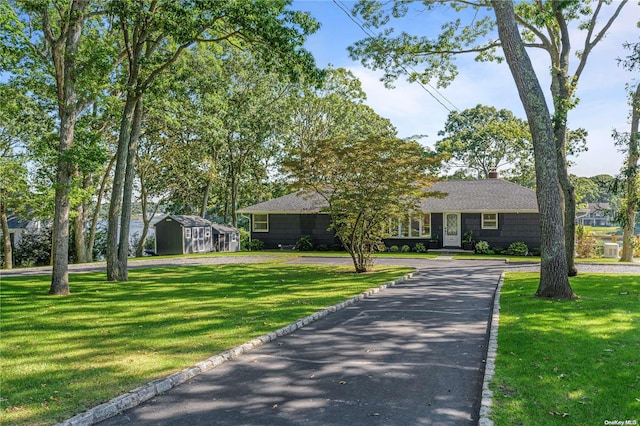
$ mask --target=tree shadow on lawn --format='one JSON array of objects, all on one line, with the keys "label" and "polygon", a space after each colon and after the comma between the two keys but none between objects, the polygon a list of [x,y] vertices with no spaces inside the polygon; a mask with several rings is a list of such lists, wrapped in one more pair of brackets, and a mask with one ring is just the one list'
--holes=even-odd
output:
[{"label": "tree shadow on lawn", "polygon": [[142,384],[153,378],[178,370],[257,336],[265,334],[347,297],[399,276],[403,270],[393,269],[368,277],[360,277],[328,267],[220,265],[183,268],[156,268],[132,271],[130,283],[105,282],[102,274],[71,274],[72,295],[55,299],[37,291],[46,287],[47,277],[4,278],[2,284],[2,360],[9,374],[3,374],[3,406],[22,407],[11,415],[12,419],[26,418],[28,423],[38,423],[42,415],[59,417],[75,413]]},{"label": "tree shadow on lawn", "polygon": [[521,279],[503,287],[497,369],[492,388],[496,394],[498,405],[496,421],[510,424],[535,420],[536,424],[601,424],[606,420],[635,420],[640,410],[640,377],[638,373],[640,365],[640,277],[627,277],[592,274],[584,274],[572,280],[572,285],[581,298],[575,301],[551,301],[531,297],[531,291],[537,285],[536,278]]}]

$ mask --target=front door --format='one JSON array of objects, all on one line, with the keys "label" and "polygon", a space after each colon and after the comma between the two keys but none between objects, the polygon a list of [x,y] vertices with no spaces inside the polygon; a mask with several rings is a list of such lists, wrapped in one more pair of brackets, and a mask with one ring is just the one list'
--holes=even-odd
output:
[{"label": "front door", "polygon": [[453,213],[449,212],[444,214],[444,230],[443,247],[461,247],[460,219],[460,213]]}]

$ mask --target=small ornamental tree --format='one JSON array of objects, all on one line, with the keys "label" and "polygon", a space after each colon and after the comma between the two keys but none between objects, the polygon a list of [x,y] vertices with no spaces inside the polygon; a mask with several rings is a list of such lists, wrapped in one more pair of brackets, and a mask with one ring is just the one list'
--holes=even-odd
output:
[{"label": "small ornamental tree", "polygon": [[425,171],[433,160],[426,157],[423,147],[416,142],[376,136],[370,136],[363,139],[340,137],[317,141],[302,148],[293,148],[284,164],[284,169],[299,187],[322,196],[328,203],[328,209],[332,222],[331,227],[351,256],[357,273],[367,272],[373,264],[371,254],[383,246],[382,240],[389,236],[389,224],[409,211],[417,209],[419,200],[427,195],[423,190],[430,180]]}]

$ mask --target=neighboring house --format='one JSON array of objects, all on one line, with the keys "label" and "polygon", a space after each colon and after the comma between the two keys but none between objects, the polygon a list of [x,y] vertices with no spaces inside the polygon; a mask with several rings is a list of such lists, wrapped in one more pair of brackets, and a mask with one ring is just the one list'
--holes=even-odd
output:
[{"label": "neighboring house", "polygon": [[[12,215],[8,217],[9,234],[13,249],[19,245],[22,238],[22,234],[27,230],[31,231],[36,232],[40,231],[42,227],[42,221],[35,219],[22,219]],[[2,234],[2,230],[0,228],[0,235]]]},{"label": "neighboring house", "polygon": [[590,203],[584,208],[578,209],[576,213],[576,224],[585,226],[604,227],[619,226],[613,220],[615,212],[609,203]]},{"label": "neighboring house", "polygon": [[[217,251],[239,251],[239,233],[237,229],[220,225],[214,225],[209,221],[199,216],[189,215],[168,215],[154,224],[156,239],[156,255],[182,254]],[[234,240],[238,244],[233,244]]]},{"label": "neighboring house", "polygon": [[[438,248],[447,247],[462,247],[462,235],[471,230],[474,241],[485,240],[492,246],[506,248],[512,243],[518,241],[525,242],[529,248],[540,248],[539,215],[535,191],[495,177],[484,180],[455,180],[438,182],[427,189],[448,194],[442,198],[427,198],[421,204],[420,213],[408,212],[404,220],[389,224],[394,235],[385,241],[386,246],[407,244],[413,248],[419,242]],[[318,194],[299,192],[244,208],[237,212],[251,215],[251,238],[263,240],[266,248],[294,245],[302,235],[310,235],[315,245],[324,244],[329,245],[337,242],[335,235],[329,230],[330,218],[326,212],[327,204]]]}]

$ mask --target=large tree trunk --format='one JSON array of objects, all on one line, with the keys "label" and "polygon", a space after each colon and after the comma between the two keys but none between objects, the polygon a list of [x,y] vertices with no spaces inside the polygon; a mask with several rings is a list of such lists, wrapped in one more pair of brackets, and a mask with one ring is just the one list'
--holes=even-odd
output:
[{"label": "large tree trunk", "polygon": [[623,231],[623,246],[621,258],[620,260],[624,262],[633,262],[634,252],[634,238],[635,224],[638,205],[640,202],[640,195],[638,192],[638,170],[640,135],[640,83],[638,85],[632,99],[631,131],[629,137],[628,157],[626,163],[626,189],[624,210]]},{"label": "large tree trunk", "polygon": [[132,88],[127,95],[121,123],[116,156],[116,165],[114,174],[108,220],[106,257],[107,265],[107,279],[110,281],[119,281],[121,274],[119,268],[118,255],[119,247],[118,240],[121,233],[119,219],[120,221],[127,163],[128,150],[134,114],[137,102],[137,98]]},{"label": "large tree trunk", "polygon": [[578,272],[574,262],[575,254],[575,215],[576,207],[574,187],[569,178],[567,156],[567,119],[571,97],[574,89],[569,77],[569,60],[571,52],[570,36],[559,3],[553,2],[553,8],[560,31],[560,49],[554,57],[553,63],[551,91],[553,96],[554,110],[553,124],[556,147],[558,168],[558,178],[562,192],[562,203],[564,218],[565,249],[566,253],[568,276],[576,276]]},{"label": "large tree trunk", "polygon": [[137,147],[141,129],[142,115],[142,95],[137,97],[128,146],[127,160],[123,192],[122,208],[120,222],[120,231],[118,247],[118,270],[119,272],[118,281],[128,281],[129,235],[130,226],[131,220],[133,192]]},{"label": "large tree trunk", "polygon": [[[77,263],[86,263],[88,260],[86,239],[87,219],[87,212],[88,210],[87,203],[83,201],[76,208],[77,215],[74,219],[74,244],[76,251]],[[83,188],[85,189],[90,186],[90,177],[88,175],[83,178]],[[79,174],[76,169],[75,174],[77,178]]]},{"label": "large tree trunk", "polygon": [[115,156],[113,156],[109,162],[102,178],[101,182],[100,187],[97,194],[97,199],[94,212],[93,213],[91,225],[89,233],[89,237],[87,247],[87,256],[89,261],[93,261],[93,250],[95,242],[95,236],[100,212],[102,204],[103,197],[105,192],[108,179],[111,170],[115,162]]},{"label": "large tree trunk", "polygon": [[200,211],[200,216],[202,217],[206,217],[207,208],[213,180],[210,176],[207,180],[207,182],[203,196],[203,199]]},{"label": "large tree trunk", "polygon": [[[148,194],[147,189],[144,178],[141,174],[140,176],[141,204],[142,211],[143,227],[142,233],[140,239],[136,248],[136,257],[142,257],[144,252],[144,247],[146,243],[147,236],[151,221],[156,214],[160,203],[156,203],[151,214],[148,214]],[[204,213],[202,216],[204,217]]]},{"label": "large tree trunk", "polygon": [[12,269],[13,265],[13,261],[11,241],[9,228],[8,223],[8,218],[6,214],[6,210],[4,204],[0,200],[0,224],[2,231],[3,236],[4,256],[4,262],[3,269]]},{"label": "large tree trunk", "polygon": [[[69,295],[68,268],[70,194],[72,180],[73,166],[68,153],[73,145],[75,125],[77,118],[77,95],[76,91],[77,53],[84,22],[84,12],[88,5],[88,0],[78,0],[71,3],[69,17],[69,23],[66,34],[61,35],[65,42],[63,50],[61,45],[52,47],[58,90],[58,96],[60,128],[55,196],[55,206],[53,227],[52,260],[52,273],[49,293],[57,295]],[[49,26],[48,17],[45,15],[45,25]]]},{"label": "large tree trunk", "polygon": [[535,296],[566,299],[575,297],[569,283],[564,240],[564,232],[556,150],[553,126],[541,87],[519,34],[512,1],[492,0],[503,50],[515,82],[530,125],[534,147],[537,188],[537,194],[540,216],[541,248],[541,269],[539,286]]}]

